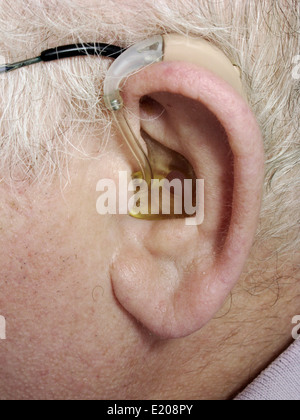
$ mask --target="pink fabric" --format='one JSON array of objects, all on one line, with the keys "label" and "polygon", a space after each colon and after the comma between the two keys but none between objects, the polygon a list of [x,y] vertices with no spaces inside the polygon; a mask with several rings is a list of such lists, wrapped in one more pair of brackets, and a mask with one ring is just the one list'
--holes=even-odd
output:
[{"label": "pink fabric", "polygon": [[300,400],[300,340],[298,340],[284,353],[249,386],[235,399],[248,401],[259,400],[289,400]]}]

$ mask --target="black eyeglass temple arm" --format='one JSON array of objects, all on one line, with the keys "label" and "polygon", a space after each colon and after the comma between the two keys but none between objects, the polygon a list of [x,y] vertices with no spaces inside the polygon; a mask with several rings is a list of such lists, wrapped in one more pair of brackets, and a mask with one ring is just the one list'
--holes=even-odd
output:
[{"label": "black eyeglass temple arm", "polygon": [[48,62],[61,59],[68,58],[83,56],[101,56],[116,59],[126,50],[120,47],[112,45],[100,43],[87,43],[85,44],[76,44],[54,48],[42,52],[40,56],[32,59],[26,60],[20,62],[9,64],[5,64],[0,67],[0,73],[5,73],[41,62]]}]

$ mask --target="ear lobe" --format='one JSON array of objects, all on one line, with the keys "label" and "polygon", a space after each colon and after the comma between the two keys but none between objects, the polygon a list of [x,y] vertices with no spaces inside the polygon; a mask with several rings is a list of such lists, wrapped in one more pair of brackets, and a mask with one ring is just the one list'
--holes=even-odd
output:
[{"label": "ear lobe", "polygon": [[150,95],[162,112],[159,118],[143,123],[143,129],[147,130],[155,140],[185,156],[192,165],[198,178],[204,178],[206,187],[205,198],[206,215],[203,225],[199,227],[188,227],[182,219],[157,222],[142,222],[127,218],[125,229],[130,231],[131,243],[127,237],[111,272],[115,295],[119,302],[132,316],[152,333],[161,338],[178,338],[194,333],[210,321],[221,307],[242,273],[253,242],[259,217],[264,173],[264,157],[263,142],[257,122],[245,100],[225,82],[208,71],[188,63],[171,62],[156,64],[129,78],[124,89],[124,100],[135,130],[141,130],[139,115],[141,98]]}]

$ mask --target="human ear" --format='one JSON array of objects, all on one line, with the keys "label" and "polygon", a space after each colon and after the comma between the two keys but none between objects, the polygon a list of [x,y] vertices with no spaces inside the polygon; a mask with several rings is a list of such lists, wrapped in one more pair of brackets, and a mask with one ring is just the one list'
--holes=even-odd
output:
[{"label": "human ear", "polygon": [[128,234],[115,259],[111,273],[112,283],[116,299],[131,316],[156,336],[166,339],[184,337],[197,331],[210,321],[223,304],[240,277],[252,246],[259,218],[264,174],[264,153],[262,137],[257,122],[246,101],[229,83],[209,70],[191,63],[173,61],[155,64],[130,77],[123,86],[123,95],[128,120],[138,136],[141,130],[163,146],[180,154],[190,163],[197,177],[205,181],[205,217],[202,226],[187,226],[185,220],[143,221],[128,218],[124,226],[124,232]]}]

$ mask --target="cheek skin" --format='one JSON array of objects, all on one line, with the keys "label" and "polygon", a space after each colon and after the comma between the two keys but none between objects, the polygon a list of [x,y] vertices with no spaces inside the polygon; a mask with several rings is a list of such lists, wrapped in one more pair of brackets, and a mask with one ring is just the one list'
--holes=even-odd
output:
[{"label": "cheek skin", "polygon": [[[97,389],[105,390],[107,399],[116,393],[112,388],[124,389],[117,383],[126,380],[126,368],[120,376],[120,368],[133,363],[132,347],[138,349],[143,347],[139,334],[132,328],[132,321],[117,304],[112,291],[110,271],[113,258],[117,255],[120,239],[118,218],[99,216],[96,211],[96,185],[100,178],[109,176],[112,159],[106,156],[104,161],[84,164],[81,160],[77,168],[73,167],[71,172],[78,175],[73,178],[72,185],[64,190],[62,195],[59,184],[41,190],[31,187],[17,195],[3,193],[1,197],[8,197],[0,208],[1,231],[0,244],[2,251],[0,258],[0,312],[7,320],[7,341],[0,345],[1,376],[7,380],[0,382],[0,395],[7,395],[11,393],[13,397],[54,397],[56,392],[63,392],[58,397],[68,397],[93,395]],[[43,394],[43,388],[48,390],[47,396]],[[112,379],[107,383],[108,374]]]}]

